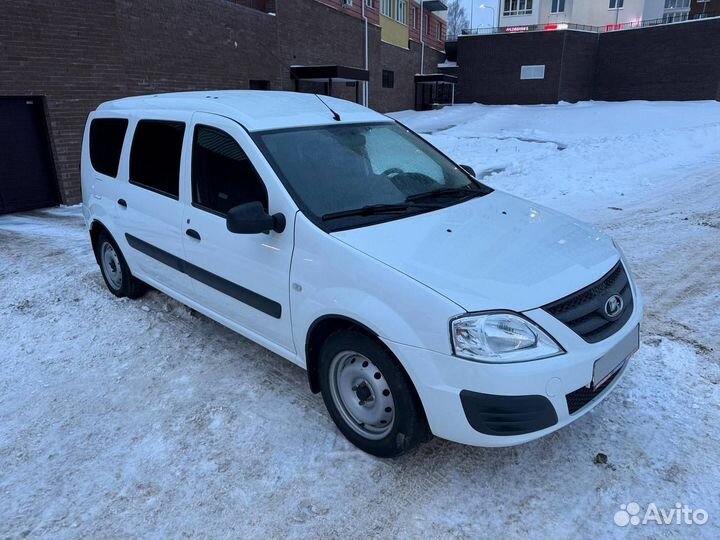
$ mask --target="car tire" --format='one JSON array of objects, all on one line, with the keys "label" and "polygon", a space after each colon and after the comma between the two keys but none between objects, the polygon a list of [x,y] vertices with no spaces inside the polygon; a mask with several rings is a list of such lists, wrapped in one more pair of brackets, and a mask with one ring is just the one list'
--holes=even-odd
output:
[{"label": "car tire", "polygon": [[146,285],[142,282],[132,276],[126,261],[122,253],[116,243],[109,234],[103,232],[98,235],[95,247],[98,261],[104,281],[112,294],[118,297],[137,298],[143,295],[146,291]]},{"label": "car tire", "polygon": [[431,438],[424,411],[410,379],[395,357],[376,339],[356,330],[340,330],[330,335],[321,348],[319,362],[320,388],[326,406],[332,419],[347,439],[360,449],[370,454],[385,458],[399,456]]}]

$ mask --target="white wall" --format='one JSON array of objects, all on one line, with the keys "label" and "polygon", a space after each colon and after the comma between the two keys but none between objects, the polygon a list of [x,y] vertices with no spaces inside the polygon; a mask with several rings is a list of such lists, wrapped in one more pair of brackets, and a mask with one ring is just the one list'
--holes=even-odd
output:
[{"label": "white wall", "polygon": [[664,0],[624,0],[623,8],[619,10],[610,9],[610,0],[565,0],[565,12],[555,14],[551,13],[552,0],[535,0],[533,19],[521,22],[526,17],[502,17],[501,26],[528,24],[540,24],[566,22],[603,27],[610,24],[623,23],[662,18],[664,9]]},{"label": "white wall", "polygon": [[[649,20],[660,19],[663,17],[665,0],[645,0],[645,5],[643,17],[643,20]],[[697,0],[691,0],[694,2]]]},{"label": "white wall", "polygon": [[610,0],[570,0],[573,4],[572,22],[580,24],[585,24],[601,27],[617,23],[638,22],[644,18],[644,14],[645,0],[624,0],[623,9],[610,9]]}]

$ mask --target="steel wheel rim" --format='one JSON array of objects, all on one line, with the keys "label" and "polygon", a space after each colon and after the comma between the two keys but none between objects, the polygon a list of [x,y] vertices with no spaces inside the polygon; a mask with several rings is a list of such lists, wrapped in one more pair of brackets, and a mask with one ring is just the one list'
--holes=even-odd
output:
[{"label": "steel wheel rim", "polygon": [[101,258],[104,274],[114,289],[119,290],[122,286],[122,272],[119,258],[113,246],[106,241],[101,248]]},{"label": "steel wheel rim", "polygon": [[382,372],[365,356],[355,351],[342,351],[333,358],[330,367],[330,384],[331,396],[336,407],[346,424],[363,437],[372,440],[383,439],[393,428],[395,417],[395,407],[392,393]]}]

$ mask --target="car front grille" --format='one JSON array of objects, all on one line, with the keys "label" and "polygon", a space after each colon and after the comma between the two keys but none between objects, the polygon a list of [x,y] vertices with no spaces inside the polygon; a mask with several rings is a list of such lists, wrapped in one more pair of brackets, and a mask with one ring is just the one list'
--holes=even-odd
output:
[{"label": "car front grille", "polygon": [[[596,282],[570,295],[555,302],[542,306],[544,310],[558,319],[589,343],[595,343],[607,338],[620,329],[629,319],[633,310],[633,299],[630,284],[625,270],[620,260],[611,271]],[[618,318],[611,318],[605,312],[605,305],[609,298],[617,294],[623,299],[623,309]]]},{"label": "car front grille", "polygon": [[568,410],[571,415],[575,413],[587,405],[605,391],[609,386],[624,369],[620,368],[598,387],[593,389],[587,387],[583,387],[566,395],[566,399]]}]

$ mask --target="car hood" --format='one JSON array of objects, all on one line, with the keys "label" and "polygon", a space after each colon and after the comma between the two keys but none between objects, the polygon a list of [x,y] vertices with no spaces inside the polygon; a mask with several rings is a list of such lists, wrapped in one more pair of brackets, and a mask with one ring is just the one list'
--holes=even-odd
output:
[{"label": "car hood", "polygon": [[468,311],[499,309],[522,311],[536,308],[575,292],[602,277],[620,258],[610,238],[590,226],[560,213],[499,191],[495,191],[485,196],[439,210],[371,226],[333,233],[336,238],[435,290]]}]

